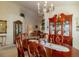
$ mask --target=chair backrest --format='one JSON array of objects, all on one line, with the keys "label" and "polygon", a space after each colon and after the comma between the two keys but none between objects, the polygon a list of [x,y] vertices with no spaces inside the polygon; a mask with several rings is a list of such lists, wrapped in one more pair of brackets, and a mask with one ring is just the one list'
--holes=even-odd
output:
[{"label": "chair backrest", "polygon": [[63,39],[65,38],[61,35],[57,35],[55,41],[56,44],[58,44],[62,45],[63,43]]},{"label": "chair backrest", "polygon": [[21,36],[22,36],[22,40],[27,39],[28,35],[27,33],[22,33]]},{"label": "chair backrest", "polygon": [[29,40],[28,39],[24,39],[23,41],[22,39],[22,42],[24,50],[28,50],[28,42]]},{"label": "chair backrest", "polygon": [[28,47],[28,53],[29,57],[38,57],[39,55],[37,48],[37,44],[34,42],[29,42]]},{"label": "chair backrest", "polygon": [[28,39],[27,38],[28,34],[26,33],[22,33],[21,36],[23,46],[24,50],[27,50],[28,46]]},{"label": "chair backrest", "polygon": [[21,35],[20,35],[16,37],[16,45],[18,52],[18,56],[20,57],[24,57],[24,51],[22,42]]},{"label": "chair backrest", "polygon": [[47,57],[47,55],[46,48],[44,46],[40,45],[38,45],[38,52],[41,58],[42,57]]}]

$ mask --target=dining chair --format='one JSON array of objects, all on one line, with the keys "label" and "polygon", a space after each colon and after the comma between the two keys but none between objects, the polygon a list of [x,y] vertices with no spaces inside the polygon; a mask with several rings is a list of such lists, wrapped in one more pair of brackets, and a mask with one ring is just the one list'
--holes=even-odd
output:
[{"label": "dining chair", "polygon": [[27,50],[28,46],[28,40],[26,39],[24,40],[22,40],[22,44],[23,44],[24,51],[29,51]]},{"label": "dining chair", "polygon": [[27,35],[28,37],[27,33],[22,33],[21,36],[23,47],[25,52],[26,50],[27,52],[28,42]]},{"label": "dining chair", "polygon": [[16,38],[16,45],[18,53],[18,57],[24,57],[25,55],[24,56],[24,51],[23,47],[22,40],[20,37],[22,36],[18,35]]},{"label": "dining chair", "polygon": [[56,44],[62,45],[63,44],[63,40],[65,38],[61,35],[57,35],[55,41]]},{"label": "dining chair", "polygon": [[37,48],[38,44],[37,46],[37,43],[33,42],[30,41],[28,45],[28,53],[29,57],[38,57],[39,55]]},{"label": "dining chair", "polygon": [[40,57],[47,57],[47,52],[45,47],[39,44],[38,47],[38,52]]},{"label": "dining chair", "polygon": [[28,35],[27,33],[23,33],[21,34],[22,40],[23,40],[27,39]]}]

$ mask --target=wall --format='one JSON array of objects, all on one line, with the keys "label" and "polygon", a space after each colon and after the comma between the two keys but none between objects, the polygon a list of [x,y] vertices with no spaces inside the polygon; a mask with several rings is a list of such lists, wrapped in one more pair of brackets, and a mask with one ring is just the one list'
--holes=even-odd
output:
[{"label": "wall", "polygon": [[[41,21],[39,16],[38,18],[38,15],[33,11],[25,7],[15,3],[16,2],[0,2],[0,20],[7,20],[7,34],[5,34],[7,37],[7,44],[10,45],[8,44],[13,44],[13,22],[17,20],[19,20],[23,22],[23,32],[26,32],[30,30],[31,31],[35,30],[34,29],[34,26],[37,25],[39,26],[40,25],[40,21]],[[25,14],[25,18],[23,18],[19,16],[21,14],[19,13],[24,13]],[[0,35],[2,35],[1,33]],[[27,28],[28,28],[28,29],[27,30]]]},{"label": "wall", "polygon": [[[13,22],[17,20],[21,20],[20,21],[24,22],[24,18],[23,20],[23,18],[19,16],[20,12],[20,8],[17,4],[10,2],[0,2],[0,20],[7,20],[7,33],[5,35],[7,36],[7,40],[6,38],[7,46],[9,44],[13,44]],[[23,27],[23,33],[25,31],[24,28],[25,27]],[[24,26],[24,24],[23,22],[23,25]],[[1,33],[0,35],[2,35]]]},{"label": "wall", "polygon": [[[53,16],[53,15],[62,13],[66,14],[70,15],[69,14],[73,15],[72,20],[72,30],[73,42],[73,47],[77,48],[78,50],[79,48],[79,38],[78,40],[79,35],[79,31],[76,31],[76,20],[79,20],[79,12],[78,11],[79,9],[77,4],[65,4],[61,5],[63,4],[57,5],[58,4],[55,5],[54,3],[55,9],[51,14],[49,13],[45,14],[46,25],[47,27],[48,25],[47,21],[48,22],[46,19],[48,19],[48,18]],[[49,29],[46,29],[45,32],[49,32],[47,30]]]},{"label": "wall", "polygon": [[37,13],[36,13],[30,9],[25,7],[20,8],[23,10],[21,10],[25,15],[25,22],[26,32],[29,32],[27,31],[31,32],[35,30],[35,25],[38,25],[39,26],[39,30],[40,28],[41,17],[39,17]]}]

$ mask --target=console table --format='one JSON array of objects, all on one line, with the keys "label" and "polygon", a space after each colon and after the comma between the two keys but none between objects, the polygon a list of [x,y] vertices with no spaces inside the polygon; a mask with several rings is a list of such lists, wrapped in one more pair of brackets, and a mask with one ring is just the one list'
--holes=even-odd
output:
[{"label": "console table", "polygon": [[0,35],[0,39],[1,43],[0,41],[1,46],[7,45],[6,44],[6,35]]}]

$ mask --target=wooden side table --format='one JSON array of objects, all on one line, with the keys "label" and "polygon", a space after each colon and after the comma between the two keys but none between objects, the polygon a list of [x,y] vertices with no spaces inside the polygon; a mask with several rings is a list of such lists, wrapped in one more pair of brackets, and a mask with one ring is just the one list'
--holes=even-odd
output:
[{"label": "wooden side table", "polygon": [[1,46],[7,45],[6,44],[6,35],[0,35],[1,40],[2,42],[1,41]]}]

